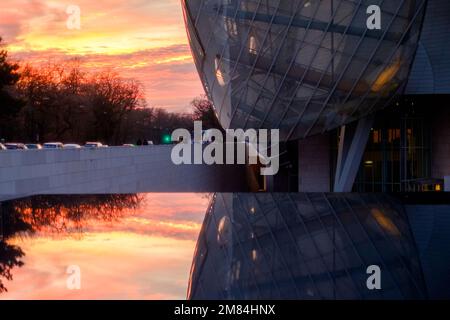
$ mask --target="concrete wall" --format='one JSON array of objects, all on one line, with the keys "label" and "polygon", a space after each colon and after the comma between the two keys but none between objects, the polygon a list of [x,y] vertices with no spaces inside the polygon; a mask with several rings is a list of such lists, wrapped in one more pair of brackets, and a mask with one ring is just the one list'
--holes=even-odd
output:
[{"label": "concrete wall", "polygon": [[328,133],[307,138],[299,141],[299,192],[330,192],[330,139]]},{"label": "concrete wall", "polygon": [[146,147],[115,147],[96,149],[54,150],[0,151],[0,200],[8,198],[38,194],[94,194],[117,193],[162,192],[182,192],[245,191],[245,172],[243,166],[174,165],[171,160],[171,146],[150,146]]},{"label": "concrete wall", "polygon": [[432,174],[433,178],[443,179],[447,176],[450,176],[450,100],[447,105],[444,105],[438,108],[432,110],[438,110],[434,116],[433,114],[432,129]]}]

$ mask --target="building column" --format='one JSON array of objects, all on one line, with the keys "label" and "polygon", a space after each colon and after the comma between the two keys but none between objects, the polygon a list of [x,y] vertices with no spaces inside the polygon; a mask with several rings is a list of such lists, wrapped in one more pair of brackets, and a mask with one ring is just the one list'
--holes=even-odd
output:
[{"label": "building column", "polygon": [[358,121],[341,127],[339,143],[338,155],[334,185],[334,192],[351,192],[363,157],[373,123],[374,119],[374,116],[369,116]]}]

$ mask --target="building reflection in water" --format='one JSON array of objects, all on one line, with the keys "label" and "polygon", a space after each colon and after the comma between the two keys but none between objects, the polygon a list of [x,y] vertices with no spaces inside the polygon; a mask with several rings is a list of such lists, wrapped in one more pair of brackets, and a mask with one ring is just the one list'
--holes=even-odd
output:
[{"label": "building reflection in water", "polygon": [[[188,298],[193,299],[425,299],[427,294],[418,254],[407,216],[401,204],[390,196],[381,194],[298,194],[216,194],[207,212],[199,238],[191,271]],[[369,290],[366,283],[369,276],[366,272],[369,265],[378,265],[381,269],[382,290]]]},{"label": "building reflection in water", "polygon": [[[167,194],[35,197],[0,203],[0,298],[60,298],[179,299],[184,297],[196,238],[200,234],[191,270],[188,297],[192,299],[260,299],[396,299],[449,298],[450,249],[450,199],[446,197],[393,196],[378,194],[317,194],[217,194],[212,198],[202,228],[201,224],[210,196],[189,194],[180,195]],[[75,292],[66,290],[65,283],[67,265],[78,264],[83,270],[83,290]],[[369,275],[365,272],[370,265],[378,265],[381,269],[382,290],[368,291],[366,284]]]},{"label": "building reflection in water", "polygon": [[43,232],[47,234],[69,234],[75,237],[81,236],[85,227],[95,221],[106,221],[110,222],[117,221],[130,209],[136,209],[142,198],[138,195],[77,195],[73,196],[38,196],[4,202],[0,202],[0,293],[8,291],[2,280],[13,280],[13,269],[24,265],[23,259],[25,255],[24,251],[18,246],[14,244],[10,244],[8,240],[15,237],[26,237],[31,236],[37,232]]}]

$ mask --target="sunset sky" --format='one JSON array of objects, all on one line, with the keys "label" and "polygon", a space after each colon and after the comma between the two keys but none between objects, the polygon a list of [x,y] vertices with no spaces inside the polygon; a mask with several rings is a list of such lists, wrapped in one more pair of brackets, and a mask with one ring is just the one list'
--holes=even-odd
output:
[{"label": "sunset sky", "polygon": [[[0,5],[0,35],[5,43],[12,59],[35,64],[40,64],[78,58],[87,70],[110,69],[127,78],[135,78],[143,84],[147,101],[150,106],[166,108],[170,111],[190,111],[189,102],[196,96],[202,94],[203,90],[193,63],[185,32],[180,0],[30,0],[1,0]],[[81,30],[70,30],[66,24],[69,15],[65,12],[70,5],[77,5],[81,10]]]},{"label": "sunset sky", "polygon": [[[19,246],[25,254],[23,258],[24,266],[13,268],[13,281],[1,279],[9,291],[5,293],[0,293],[0,300],[5,299],[185,299],[188,285],[189,275],[196,243],[209,201],[207,194],[145,194],[138,209],[126,211],[119,220],[111,222],[99,220],[86,221],[83,234],[71,233],[38,232],[32,236],[19,236],[8,240],[8,244]],[[69,265],[78,265],[81,271],[81,290],[68,290],[66,285],[67,277],[66,270]]]}]

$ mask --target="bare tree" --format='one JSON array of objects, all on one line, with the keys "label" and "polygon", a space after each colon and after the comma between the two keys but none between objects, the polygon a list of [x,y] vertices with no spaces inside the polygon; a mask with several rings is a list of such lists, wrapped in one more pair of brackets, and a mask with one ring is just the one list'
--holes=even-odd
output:
[{"label": "bare tree", "polygon": [[144,105],[144,100],[142,94],[141,87],[139,83],[133,80],[125,80],[120,78],[117,74],[113,73],[105,72],[93,76],[89,81],[89,87],[88,96],[94,118],[94,135],[109,143],[119,143],[121,139],[121,125],[126,115],[132,111]]},{"label": "bare tree", "polygon": [[210,129],[215,128],[223,130],[223,129],[218,119],[212,103],[206,96],[202,95],[202,96],[197,97],[190,103],[193,108],[193,119],[196,121],[202,121],[204,129]]}]

